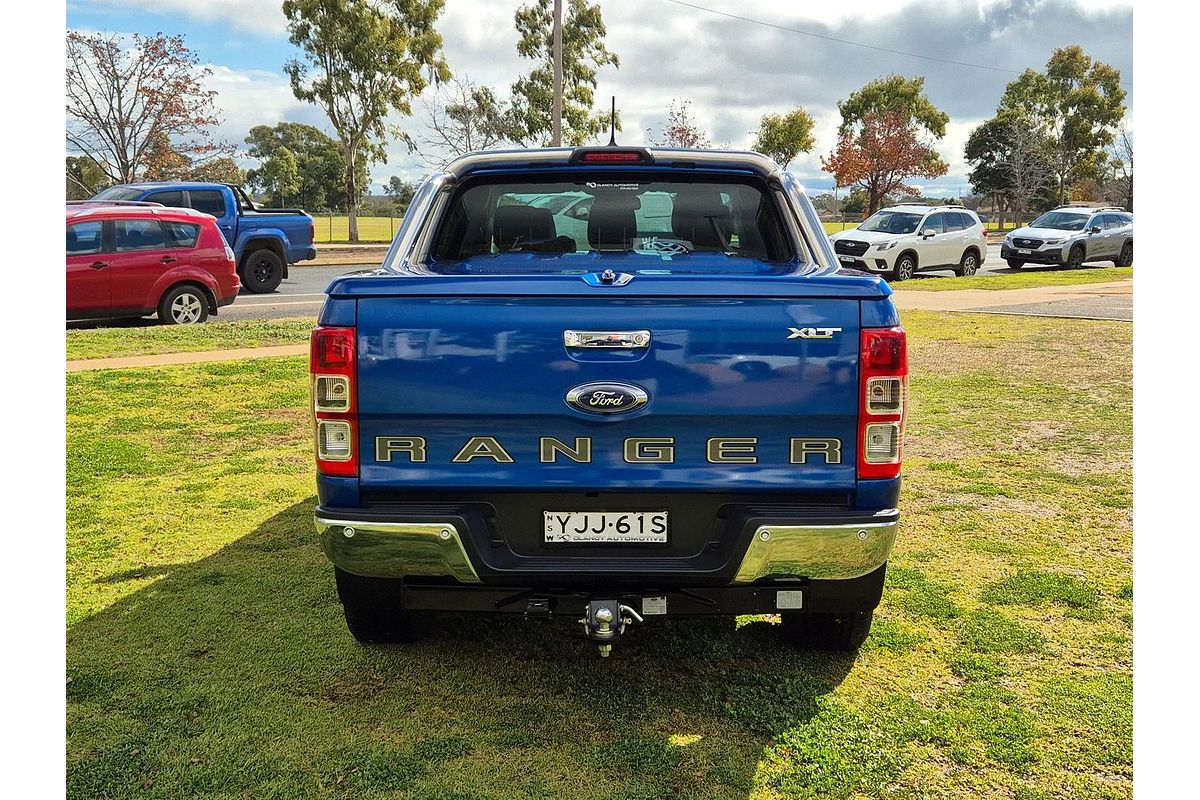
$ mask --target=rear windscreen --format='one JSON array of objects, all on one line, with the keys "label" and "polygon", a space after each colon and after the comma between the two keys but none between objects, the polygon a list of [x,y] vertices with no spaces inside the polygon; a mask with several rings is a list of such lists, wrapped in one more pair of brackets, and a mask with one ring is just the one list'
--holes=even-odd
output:
[{"label": "rear windscreen", "polygon": [[629,272],[772,273],[790,271],[793,253],[771,193],[764,182],[741,178],[707,177],[666,179],[644,175],[605,176],[583,173],[576,178],[556,176],[549,180],[476,179],[456,191],[434,241],[430,268],[437,272],[474,273],[582,272],[596,268],[598,259],[622,258],[614,268]]}]

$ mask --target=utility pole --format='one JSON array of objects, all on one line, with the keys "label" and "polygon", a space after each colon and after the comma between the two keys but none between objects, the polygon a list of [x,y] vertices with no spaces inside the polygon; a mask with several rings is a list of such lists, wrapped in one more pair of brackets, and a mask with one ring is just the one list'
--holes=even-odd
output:
[{"label": "utility pole", "polygon": [[552,40],[553,58],[553,89],[554,93],[552,115],[552,146],[557,147],[562,146],[562,108],[563,86],[562,47],[562,0],[554,0],[553,36]]}]

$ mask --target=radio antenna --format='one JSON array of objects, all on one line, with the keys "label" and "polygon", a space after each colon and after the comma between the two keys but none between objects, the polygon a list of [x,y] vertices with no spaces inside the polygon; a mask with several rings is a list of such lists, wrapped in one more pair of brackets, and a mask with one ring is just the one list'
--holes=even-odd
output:
[{"label": "radio antenna", "polygon": [[615,96],[612,96],[611,101],[610,126],[610,140],[607,146],[616,147],[617,145],[615,138],[616,127],[615,126]]}]

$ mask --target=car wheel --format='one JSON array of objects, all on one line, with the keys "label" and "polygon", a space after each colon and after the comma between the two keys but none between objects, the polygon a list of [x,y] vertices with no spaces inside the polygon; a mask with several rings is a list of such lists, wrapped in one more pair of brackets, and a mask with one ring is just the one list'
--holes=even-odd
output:
[{"label": "car wheel", "polygon": [[1082,267],[1085,259],[1085,251],[1083,246],[1076,244],[1070,251],[1067,264],[1070,269],[1077,269]]},{"label": "car wheel", "polygon": [[1011,269],[1015,269],[1019,270],[1024,266],[1026,262],[1016,259],[1006,259],[1006,263]]},{"label": "car wheel", "polygon": [[1128,267],[1132,266],[1133,260],[1133,242],[1127,242],[1123,247],[1117,260],[1114,262],[1115,266],[1122,267]]},{"label": "car wheel", "polygon": [[954,272],[959,276],[972,276],[976,274],[979,268],[979,259],[974,250],[968,250],[962,256],[959,267]]},{"label": "car wheel", "polygon": [[782,613],[780,630],[783,638],[798,648],[816,650],[856,651],[866,639],[871,627],[873,611],[842,614],[816,613]]},{"label": "car wheel", "polygon": [[900,257],[896,263],[892,271],[892,280],[899,282],[912,278],[915,271],[916,264],[913,255],[905,254]]},{"label": "car wheel", "polygon": [[260,249],[247,254],[243,260],[241,275],[242,285],[249,291],[253,293],[266,293],[273,292],[281,283],[283,275],[283,263],[279,256],[271,250],[265,249]]},{"label": "car wheel", "polygon": [[203,290],[191,285],[182,285],[173,288],[165,294],[159,305],[158,316],[162,324],[185,325],[202,323],[207,319],[209,312],[208,298]]},{"label": "car wheel", "polygon": [[338,594],[342,604],[347,627],[356,640],[362,643],[395,643],[415,641],[420,635],[419,620],[412,612],[404,612],[401,608],[401,580],[358,576],[335,567],[335,577]]}]

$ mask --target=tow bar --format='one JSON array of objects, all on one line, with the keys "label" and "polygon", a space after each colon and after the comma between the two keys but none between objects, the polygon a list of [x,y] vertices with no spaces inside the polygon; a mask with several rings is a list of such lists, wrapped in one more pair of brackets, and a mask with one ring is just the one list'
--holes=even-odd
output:
[{"label": "tow bar", "polygon": [[623,604],[616,600],[590,600],[587,606],[584,617],[578,621],[583,625],[585,637],[596,643],[601,657],[608,657],[612,649],[612,642],[625,631],[625,626],[644,621],[641,615],[631,607]]}]

